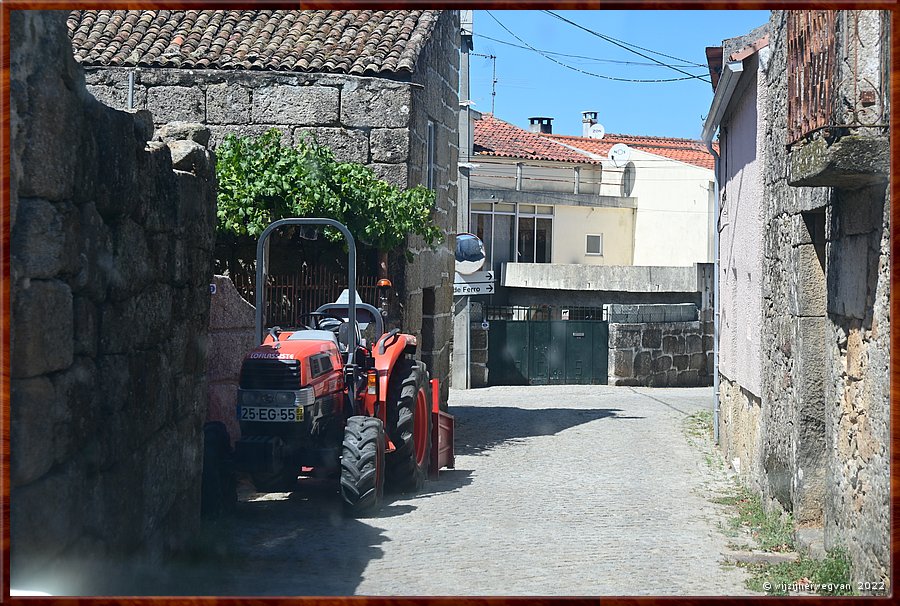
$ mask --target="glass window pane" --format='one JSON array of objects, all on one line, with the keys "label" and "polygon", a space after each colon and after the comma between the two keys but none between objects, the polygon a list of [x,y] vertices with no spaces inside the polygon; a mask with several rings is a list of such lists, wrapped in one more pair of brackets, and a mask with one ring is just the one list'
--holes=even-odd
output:
[{"label": "glass window pane", "polygon": [[526,205],[522,204],[520,205],[519,206],[519,212],[523,214],[533,214],[535,211],[535,206],[533,205]]},{"label": "glass window pane", "polygon": [[602,235],[588,235],[586,245],[586,254],[598,255],[602,255]]},{"label": "glass window pane", "polygon": [[494,207],[494,212],[504,212],[515,213],[515,204],[497,203]]},{"label": "glass window pane", "polygon": [[535,227],[535,219],[530,217],[519,217],[518,247],[518,257],[517,261],[523,263],[534,263]]},{"label": "glass window pane", "polygon": [[500,275],[501,267],[502,263],[513,261],[514,231],[514,217],[510,215],[494,215],[493,251],[491,268]]},{"label": "glass window pane", "polygon": [[543,215],[553,215],[553,206],[536,206],[536,213]]},{"label": "glass window pane", "polygon": [[492,212],[492,202],[472,202],[470,206],[472,211],[483,211]]},{"label": "glass window pane", "polygon": [[472,213],[470,220],[470,225],[473,233],[484,243],[486,259],[485,266],[489,267],[491,260],[491,225],[492,217],[490,214]]},{"label": "glass window pane", "polygon": [[535,263],[551,263],[552,237],[552,219],[540,218],[536,221],[536,242]]}]

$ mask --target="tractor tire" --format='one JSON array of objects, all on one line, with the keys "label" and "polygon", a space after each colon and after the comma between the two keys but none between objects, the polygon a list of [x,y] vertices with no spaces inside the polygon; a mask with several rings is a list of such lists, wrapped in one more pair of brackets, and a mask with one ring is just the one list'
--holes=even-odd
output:
[{"label": "tractor tire", "polygon": [[251,474],[251,479],[255,487],[258,492],[292,492],[296,487],[298,477],[297,468],[287,464],[280,472],[257,472]]},{"label": "tractor tire", "polygon": [[210,422],[205,424],[203,429],[204,445],[204,455],[201,480],[201,516],[210,519],[218,518],[225,513],[230,513],[235,510],[237,502],[236,476],[231,464],[231,457],[230,440],[224,424],[220,422]]},{"label": "tractor tire", "polygon": [[427,390],[427,370],[424,364],[411,359],[402,359],[397,362],[389,381],[387,402],[388,406],[388,433],[396,448],[387,457],[387,480],[390,489],[402,492],[409,492],[421,489],[427,477],[430,463],[431,435],[431,408]]},{"label": "tractor tire", "polygon": [[354,517],[360,517],[376,510],[381,504],[383,496],[386,438],[381,420],[373,417],[355,416],[348,419],[345,428],[341,460],[340,490],[345,507],[345,512]]}]

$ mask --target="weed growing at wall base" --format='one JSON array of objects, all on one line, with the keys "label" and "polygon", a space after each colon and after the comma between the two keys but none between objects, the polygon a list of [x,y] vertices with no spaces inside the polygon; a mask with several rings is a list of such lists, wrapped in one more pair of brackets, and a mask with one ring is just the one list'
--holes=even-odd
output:
[{"label": "weed growing at wall base", "polygon": [[734,506],[736,510],[736,515],[731,521],[731,527],[735,530],[742,528],[749,530],[752,537],[760,549],[767,551],[782,552],[793,550],[793,521],[790,515],[782,515],[778,513],[767,513],[764,508],[760,497],[752,491],[740,485],[735,489],[734,493],[714,499],[715,503]]},{"label": "weed growing at wall base", "polygon": [[816,560],[802,555],[797,561],[774,564],[753,564],[745,565],[752,576],[747,582],[747,587],[752,590],[766,593],[770,595],[787,595],[801,593],[808,593],[826,596],[839,596],[856,595],[850,576],[850,563],[845,550],[837,549],[828,553],[824,559]]}]

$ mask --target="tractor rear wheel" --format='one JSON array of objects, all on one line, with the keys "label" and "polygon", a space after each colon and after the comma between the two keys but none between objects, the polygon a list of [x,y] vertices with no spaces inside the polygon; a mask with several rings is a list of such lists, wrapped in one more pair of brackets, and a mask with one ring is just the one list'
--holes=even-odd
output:
[{"label": "tractor rear wheel", "polygon": [[429,469],[431,440],[431,414],[428,397],[425,388],[427,381],[427,370],[424,364],[411,359],[400,359],[397,363],[389,381],[388,392],[388,432],[396,449],[388,455],[387,464],[388,472],[387,477],[390,488],[404,492],[418,490],[423,486]]},{"label": "tractor rear wheel", "polygon": [[355,416],[348,419],[345,428],[341,460],[341,471],[340,486],[346,512],[355,517],[364,515],[380,506],[383,496],[384,477],[385,439],[384,429],[381,420],[373,417]]}]

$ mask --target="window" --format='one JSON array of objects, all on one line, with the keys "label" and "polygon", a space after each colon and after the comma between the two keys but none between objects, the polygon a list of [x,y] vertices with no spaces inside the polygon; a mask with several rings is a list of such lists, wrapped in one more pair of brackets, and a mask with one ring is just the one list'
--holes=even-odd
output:
[{"label": "window", "polygon": [[601,234],[597,235],[586,235],[586,255],[595,255],[602,256],[603,252],[602,240],[603,236]]},{"label": "window", "polygon": [[505,262],[540,263],[551,263],[553,207],[522,204],[494,203],[487,201],[471,202],[472,211],[470,221],[472,232],[485,243],[487,261],[486,265],[499,272],[501,264]]},{"label": "window", "polygon": [[435,171],[436,129],[435,122],[429,119],[427,125],[427,131],[426,168],[427,172],[426,181],[427,188],[431,189],[435,189]]}]

